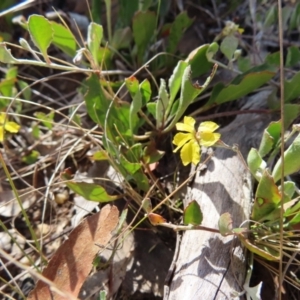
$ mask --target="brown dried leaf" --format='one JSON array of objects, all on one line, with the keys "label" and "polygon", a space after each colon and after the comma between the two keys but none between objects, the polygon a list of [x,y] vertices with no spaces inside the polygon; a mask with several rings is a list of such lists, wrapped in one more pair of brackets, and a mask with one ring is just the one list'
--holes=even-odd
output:
[{"label": "brown dried leaf", "polygon": [[36,286],[27,299],[30,300],[69,299],[77,296],[83,283],[89,274],[92,267],[92,262],[99,249],[98,245],[105,246],[110,240],[112,236],[112,231],[117,227],[119,215],[118,209],[114,206],[106,205],[100,212],[91,216],[86,218],[83,222],[72,231],[67,241],[63,244],[58,249],[43,272],[42,275],[52,281],[55,288],[65,293],[65,297],[53,293],[53,289],[44,282],[39,280]]},{"label": "brown dried leaf", "polygon": [[161,216],[161,215],[153,213],[149,213],[148,216],[148,218],[152,225],[156,226],[163,223],[166,223],[166,219]]}]

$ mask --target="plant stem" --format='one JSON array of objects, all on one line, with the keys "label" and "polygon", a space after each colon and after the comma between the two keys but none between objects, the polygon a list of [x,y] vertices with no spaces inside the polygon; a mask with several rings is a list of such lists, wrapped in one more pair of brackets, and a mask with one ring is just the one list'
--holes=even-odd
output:
[{"label": "plant stem", "polygon": [[169,223],[162,223],[157,225],[157,226],[161,226],[173,229],[175,231],[179,231],[196,230],[201,230],[215,233],[219,233],[221,232],[217,229],[212,228],[204,226],[198,225],[177,225]]}]

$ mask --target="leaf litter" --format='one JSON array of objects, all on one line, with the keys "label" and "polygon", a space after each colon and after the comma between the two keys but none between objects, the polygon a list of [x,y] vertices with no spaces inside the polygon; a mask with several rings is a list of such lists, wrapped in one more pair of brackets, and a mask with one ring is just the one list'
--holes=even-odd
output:
[{"label": "leaf litter", "polygon": [[54,294],[49,286],[43,281],[39,280],[35,288],[29,295],[28,300],[65,299],[70,299],[70,296],[77,297],[81,287],[92,269],[92,263],[95,256],[100,250],[99,245],[105,247],[110,241],[113,235],[113,231],[116,227],[118,223],[119,213],[117,207],[108,205],[102,208],[100,212],[88,217],[72,231],[67,240],[60,246],[51,259],[48,265],[44,270],[42,275],[52,281],[55,287],[67,295],[63,299],[61,295]]}]

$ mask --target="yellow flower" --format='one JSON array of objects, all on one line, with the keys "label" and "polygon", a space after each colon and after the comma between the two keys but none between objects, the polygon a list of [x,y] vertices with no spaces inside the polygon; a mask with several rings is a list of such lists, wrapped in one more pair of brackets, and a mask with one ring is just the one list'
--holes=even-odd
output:
[{"label": "yellow flower", "polygon": [[204,122],[200,124],[197,131],[195,129],[195,120],[191,117],[184,117],[184,123],[176,123],[176,129],[180,131],[184,131],[188,133],[177,133],[174,137],[173,142],[177,147],[173,152],[177,151],[181,148],[180,154],[183,165],[187,166],[190,162],[196,165],[200,162],[200,146],[208,147],[213,145],[219,140],[221,135],[213,132],[220,127],[215,123],[210,121]]},{"label": "yellow flower", "polygon": [[0,115],[0,142],[3,142],[4,138],[4,132],[5,130],[10,132],[12,133],[16,133],[19,131],[20,127],[21,126],[14,122],[10,122],[7,120],[6,113],[1,112]]},{"label": "yellow flower", "polygon": [[235,34],[237,32],[239,32],[241,35],[244,31],[244,29],[240,27],[238,27],[240,26],[231,21],[226,21],[225,26],[222,31],[222,35],[225,36],[223,37]]}]

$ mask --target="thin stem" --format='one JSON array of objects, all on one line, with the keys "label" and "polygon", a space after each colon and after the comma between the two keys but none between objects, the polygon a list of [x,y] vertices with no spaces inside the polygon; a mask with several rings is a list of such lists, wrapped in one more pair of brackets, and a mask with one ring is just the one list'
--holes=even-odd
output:
[{"label": "thin stem", "polygon": [[148,117],[142,110],[139,110],[139,113],[146,122],[152,129],[156,130],[156,127],[155,126]]},{"label": "thin stem", "polygon": [[282,163],[281,161],[282,166],[281,171],[281,198],[280,221],[280,236],[279,255],[280,259],[279,266],[279,276],[278,295],[278,299],[281,300],[282,298],[281,287],[283,283],[283,265],[282,261],[283,253],[283,237],[284,239],[283,232],[283,217],[284,211],[283,207],[284,201],[284,150],[285,152],[284,145],[284,136],[285,132],[284,123],[284,70],[283,35],[282,12],[282,1],[278,0],[278,17],[279,37],[280,59],[280,90],[281,122],[281,141],[282,139],[281,148],[281,157]]},{"label": "thin stem", "polygon": [[[204,226],[198,225],[177,225],[170,223],[161,223],[156,226],[161,226],[173,229],[175,231],[179,231],[196,230],[201,230],[215,233],[219,233],[220,235],[220,231],[217,229],[212,228]],[[232,234],[234,234],[233,232]]]}]

